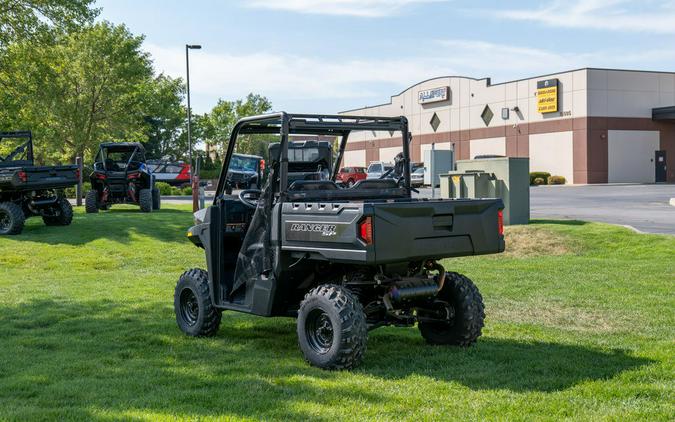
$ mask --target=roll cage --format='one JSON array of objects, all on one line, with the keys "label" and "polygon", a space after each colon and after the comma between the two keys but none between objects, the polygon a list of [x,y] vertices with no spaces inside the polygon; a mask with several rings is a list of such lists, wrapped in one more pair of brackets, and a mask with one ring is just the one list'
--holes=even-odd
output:
[{"label": "roll cage", "polygon": [[339,150],[332,169],[331,180],[336,180],[350,133],[354,131],[381,131],[388,132],[393,136],[393,132],[400,132],[401,136],[403,160],[403,182],[409,198],[411,192],[409,143],[411,136],[408,130],[408,121],[404,116],[392,117],[295,114],[280,112],[271,114],[247,117],[238,121],[233,128],[218,183],[214,202],[225,193],[227,172],[239,135],[258,134],[278,134],[280,138],[279,181],[278,195],[282,201],[287,197],[289,185],[288,180],[288,148],[290,135],[323,135],[340,137]]},{"label": "roll cage", "polygon": [[[131,152],[130,156],[126,163],[125,169],[129,169],[130,164],[135,161],[142,163],[146,162],[144,147],[139,143],[105,143],[100,145],[99,150],[96,155],[94,161],[94,170],[111,171],[113,170],[107,168],[106,163],[108,156],[108,151],[113,150],[113,152]],[[100,162],[101,167],[99,170],[97,167]]]},{"label": "roll cage", "polygon": [[[7,166],[25,165],[32,166],[34,161],[33,148],[33,140],[31,131],[15,131],[13,132],[0,132],[0,144],[5,139],[26,139],[26,141],[15,148],[5,156],[0,155],[0,167]],[[14,159],[19,155],[25,153],[25,159],[19,160]]]}]

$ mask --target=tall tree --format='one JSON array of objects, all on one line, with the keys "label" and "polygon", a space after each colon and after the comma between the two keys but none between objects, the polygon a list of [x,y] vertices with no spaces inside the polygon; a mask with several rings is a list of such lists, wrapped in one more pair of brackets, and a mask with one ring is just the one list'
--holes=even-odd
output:
[{"label": "tall tree", "polygon": [[[267,113],[272,110],[272,104],[266,97],[251,93],[245,99],[241,99],[234,101],[225,101],[221,99],[211,111],[200,119],[197,119],[203,131],[203,140],[207,143],[215,147],[222,152],[226,146],[235,123],[241,118],[249,116]],[[237,152],[248,154],[265,155],[267,146],[273,137],[265,135],[248,135],[242,137],[239,141],[237,147]]]},{"label": "tall tree", "polygon": [[152,83],[148,85],[149,91],[144,95],[146,99],[145,116],[147,138],[144,142],[148,157],[157,158],[166,158],[175,160],[184,159],[187,153],[188,145],[185,129],[186,119],[186,107],[182,106],[185,90],[185,86],[181,78],[174,79],[164,75],[160,75]]},{"label": "tall tree", "polygon": [[64,31],[73,29],[91,22],[98,14],[98,9],[93,8],[94,0],[0,0],[0,51],[7,47],[11,42],[21,41],[42,37],[47,34],[53,29]]},{"label": "tall tree", "polygon": [[7,55],[7,68],[0,72],[0,79],[5,78],[4,85],[13,87],[13,94],[8,96],[15,103],[18,116],[5,116],[32,128],[39,133],[38,142],[43,142],[38,152],[58,161],[71,161],[77,156],[91,157],[100,141],[120,139],[129,140],[144,140],[146,133],[144,120],[147,94],[153,91],[152,65],[149,56],[140,49],[144,37],[132,35],[125,26],[103,22],[60,37],[54,46],[45,46],[24,42],[11,45]]}]

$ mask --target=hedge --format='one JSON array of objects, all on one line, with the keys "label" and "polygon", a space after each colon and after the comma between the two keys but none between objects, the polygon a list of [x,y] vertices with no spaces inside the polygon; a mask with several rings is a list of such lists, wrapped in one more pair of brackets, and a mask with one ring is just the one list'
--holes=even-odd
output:
[{"label": "hedge", "polygon": [[548,184],[551,185],[561,185],[566,183],[566,181],[565,177],[561,176],[553,175],[548,178]]},{"label": "hedge", "polygon": [[540,184],[548,184],[548,179],[551,175],[550,173],[546,172],[532,172],[529,174],[530,178],[530,185],[535,185],[535,179],[541,178],[544,182]]}]

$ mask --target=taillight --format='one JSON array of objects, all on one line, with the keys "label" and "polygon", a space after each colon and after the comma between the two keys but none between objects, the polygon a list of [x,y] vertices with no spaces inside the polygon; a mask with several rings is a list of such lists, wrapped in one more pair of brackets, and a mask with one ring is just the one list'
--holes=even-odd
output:
[{"label": "taillight", "polygon": [[131,173],[126,177],[129,179],[136,179],[140,178],[140,173]]},{"label": "taillight", "polygon": [[265,161],[266,160],[262,159],[260,161],[260,170],[263,171],[265,170]]},{"label": "taillight", "polygon": [[373,236],[372,217],[368,216],[363,219],[358,225],[359,231],[359,238],[368,245],[373,244]]},{"label": "taillight", "polygon": [[17,174],[17,175],[21,182],[26,183],[28,179],[27,173],[24,171],[19,171]]},{"label": "taillight", "polygon": [[503,214],[503,210],[501,209],[499,210],[498,211],[498,231],[499,235],[503,235],[504,233]]},{"label": "taillight", "polygon": [[106,175],[101,173],[95,173],[95,176],[97,179],[104,180],[106,179]]}]

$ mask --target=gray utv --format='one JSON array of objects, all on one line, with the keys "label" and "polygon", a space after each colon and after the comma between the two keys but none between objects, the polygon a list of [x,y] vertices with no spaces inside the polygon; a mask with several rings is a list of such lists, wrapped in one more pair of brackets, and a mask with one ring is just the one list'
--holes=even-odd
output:
[{"label": "gray utv", "polygon": [[[445,270],[438,260],[452,257],[498,253],[504,250],[501,199],[424,199],[411,197],[408,123],[404,117],[391,118],[315,115],[295,115],[279,113],[241,119],[233,129],[213,205],[195,214],[196,224],[187,235],[194,244],[205,249],[207,270],[190,269],[181,276],[175,290],[174,305],[177,322],[182,331],[191,336],[214,336],[219,328],[223,309],[269,317],[274,316],[296,317],[300,350],[311,365],[328,369],[346,369],[355,367],[363,360],[369,330],[383,326],[416,326],[429,344],[469,346],[480,337],[484,319],[484,306],[478,289],[466,276]],[[349,188],[341,188],[335,181],[350,134],[359,131],[374,132],[389,140],[398,134],[402,147],[395,179],[390,177],[391,170],[380,179],[361,180]],[[269,171],[263,190],[243,190],[234,196],[226,178],[229,164],[241,136],[262,134],[276,135],[278,142],[270,144]],[[318,162],[320,141],[297,143],[288,139],[295,135],[336,136],[340,141],[335,163]]]}]

